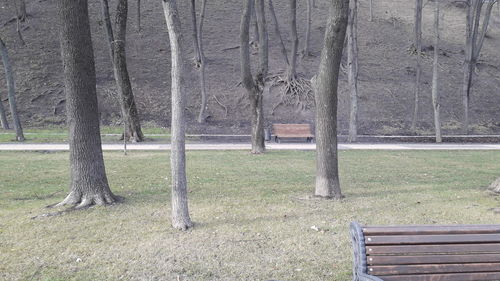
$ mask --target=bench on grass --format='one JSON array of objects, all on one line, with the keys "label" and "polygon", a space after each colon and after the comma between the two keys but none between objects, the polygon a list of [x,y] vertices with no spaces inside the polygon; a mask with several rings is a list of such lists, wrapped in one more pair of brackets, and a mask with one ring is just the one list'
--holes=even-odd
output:
[{"label": "bench on grass", "polygon": [[312,142],[314,136],[312,133],[312,129],[310,124],[273,124],[272,129],[275,140],[275,142],[279,143],[281,138],[306,138],[307,142]]},{"label": "bench on grass", "polygon": [[354,257],[353,280],[388,281],[443,281],[500,280],[500,225],[424,225],[402,226],[363,226],[353,221],[350,228]]}]

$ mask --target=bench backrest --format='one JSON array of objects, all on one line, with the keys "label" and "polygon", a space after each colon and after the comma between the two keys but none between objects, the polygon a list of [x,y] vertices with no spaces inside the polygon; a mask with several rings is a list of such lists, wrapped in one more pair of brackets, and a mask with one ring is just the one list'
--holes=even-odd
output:
[{"label": "bench backrest", "polygon": [[403,226],[358,226],[363,235],[358,238],[364,245],[363,249],[357,249],[360,253],[364,254],[362,258],[365,265],[366,274],[376,276],[386,281],[411,281],[424,280],[429,281],[492,280],[500,280],[500,225],[455,225],[441,226],[437,225]]},{"label": "bench backrest", "polygon": [[313,137],[311,126],[310,124],[273,124],[273,133],[275,136],[284,137]]}]

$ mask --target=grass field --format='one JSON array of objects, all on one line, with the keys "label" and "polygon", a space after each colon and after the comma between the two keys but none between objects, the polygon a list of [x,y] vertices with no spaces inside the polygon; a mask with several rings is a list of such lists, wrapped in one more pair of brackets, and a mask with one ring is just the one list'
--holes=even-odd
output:
[{"label": "grass field", "polygon": [[354,220],[369,224],[499,223],[500,216],[490,209],[500,207],[500,198],[486,192],[486,186],[500,174],[500,151],[398,152],[374,151],[340,151],[341,182],[346,199],[340,202],[316,199],[311,196],[314,179],[314,152],[295,152],[273,151],[261,156],[252,156],[247,151],[213,152],[188,152],[188,166],[190,209],[196,228],[185,233],[174,230],[169,226],[169,153],[132,152],[127,156],[117,153],[105,153],[108,176],[113,192],[126,198],[122,204],[66,213],[58,216],[44,217],[39,215],[51,212],[43,207],[62,200],[67,192],[68,172],[68,153],[0,153],[0,280],[7,280],[319,280],[351,280],[351,250],[348,232],[348,224]]}]

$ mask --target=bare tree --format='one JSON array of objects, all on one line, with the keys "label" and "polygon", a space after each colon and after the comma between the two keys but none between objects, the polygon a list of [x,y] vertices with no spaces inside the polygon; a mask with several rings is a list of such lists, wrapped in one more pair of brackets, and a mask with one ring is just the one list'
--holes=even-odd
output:
[{"label": "bare tree", "polygon": [[129,139],[134,142],[140,142],[144,140],[137,108],[131,84],[127,66],[126,51],[126,32],[128,13],[128,0],[119,0],[116,12],[115,23],[116,36],[111,23],[108,0],[101,0],[103,17],[105,23],[104,27],[106,31],[109,43],[114,76],[120,97],[120,106],[127,125],[127,131],[123,137]]},{"label": "bare tree", "polygon": [[116,203],[116,198],[110,190],[105,170],[101,145],[96,88],[96,79],[93,49],[91,37],[88,13],[88,4],[87,0],[76,1],[72,0],[58,0],[61,51],[64,70],[64,76],[67,106],[67,121],[69,128],[70,162],[70,193],[58,206],[69,204],[77,204],[76,208],[83,208],[94,204],[101,205]]},{"label": "bare tree", "polygon": [[268,0],[268,4],[271,17],[274,27],[274,31],[279,40],[280,44],[280,50],[286,65],[288,66],[290,64],[288,58],[287,51],[282,38],[279,26],[275,12],[273,2],[272,0]]},{"label": "bare tree", "polygon": [[353,142],[357,141],[357,124],[358,108],[357,104],[358,96],[358,45],[357,36],[358,0],[350,0],[349,19],[347,28],[348,54],[348,81],[350,89],[350,109],[349,130],[348,141]]},{"label": "bare tree", "polygon": [[255,77],[252,76],[250,61],[250,55],[249,34],[251,13],[254,8],[254,0],[245,0],[241,22],[240,31],[240,48],[241,66],[242,84],[246,91],[250,102],[252,131],[251,135],[252,141],[252,148],[251,152],[255,154],[265,153],[264,132],[263,92],[268,70],[268,44],[266,23],[264,13],[264,5],[263,0],[255,0],[256,4],[255,6],[257,22],[259,29],[259,68]]},{"label": "bare tree", "polygon": [[171,85],[172,105],[172,114],[171,129],[172,133],[171,144],[171,163],[172,185],[172,226],[177,229],[186,230],[194,226],[190,218],[188,206],[186,168],[185,145],[185,128],[186,124],[185,115],[186,97],[182,87],[182,83],[184,72],[184,67],[182,41],[181,23],[179,17],[176,0],[163,0],[162,2],[170,41],[172,66],[171,75],[172,81]]},{"label": "bare tree", "polygon": [[321,197],[339,199],[343,197],[340,186],[338,171],[337,132],[337,101],[339,70],[341,62],[346,31],[348,22],[349,4],[349,0],[329,0],[330,8],[328,23],[326,27],[324,43],[318,73],[314,80],[313,84],[315,89],[316,113],[316,139],[317,143],[316,158],[316,180],[315,195]]},{"label": "bare tree", "polygon": [[[464,117],[463,124],[465,133],[469,133],[469,125],[470,121],[469,116],[470,98],[474,72],[487,32],[493,6],[498,1],[478,0],[467,0],[468,5],[466,23],[466,37],[465,50],[464,71],[463,94]],[[482,9],[485,2],[489,2],[485,11],[485,15],[482,24],[481,30],[480,31]]]},{"label": "bare tree", "polygon": [[421,72],[421,66],[422,44],[422,16],[423,0],[416,0],[415,11],[415,22],[414,29],[415,39],[414,44],[416,56],[416,76],[414,94],[414,107],[410,130],[415,133],[419,109],[419,104]]},{"label": "bare tree", "polygon": [[304,43],[304,47],[302,53],[303,57],[311,56],[310,55],[310,35],[311,29],[312,15],[313,5],[312,0],[307,0],[307,10],[306,27]]},{"label": "bare tree", "polygon": [[440,112],[438,75],[439,65],[438,66],[439,54],[440,35],[439,28],[440,6],[439,0],[435,0],[435,11],[434,28],[435,32],[434,53],[433,68],[432,91],[432,100],[434,115],[434,120],[436,140],[437,144],[442,142],[441,127]]},{"label": "bare tree", "polygon": [[193,39],[195,55],[195,66],[199,71],[199,78],[200,84],[201,100],[200,111],[198,117],[198,123],[204,123],[206,120],[206,114],[208,98],[207,99],[206,85],[205,74],[206,62],[203,47],[202,39],[204,18],[205,18],[206,4],[207,0],[202,0],[202,5],[200,15],[199,25],[197,25],[196,0],[191,0],[191,11],[192,19],[193,31],[192,35]]},{"label": "bare tree", "polygon": [[17,109],[16,96],[14,75],[11,62],[9,57],[7,48],[5,44],[0,37],[0,54],[2,61],[4,67],[8,90],[8,95],[11,114],[13,120],[14,128],[16,132],[16,140],[21,142],[25,140],[19,116]]}]

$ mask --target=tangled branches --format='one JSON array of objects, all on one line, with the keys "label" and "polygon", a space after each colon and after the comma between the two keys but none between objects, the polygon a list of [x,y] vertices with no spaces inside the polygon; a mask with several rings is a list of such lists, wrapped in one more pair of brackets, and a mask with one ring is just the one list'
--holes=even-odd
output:
[{"label": "tangled branches", "polygon": [[274,105],[271,114],[274,114],[275,110],[281,105],[286,105],[293,106],[302,110],[306,110],[314,106],[314,95],[312,86],[311,81],[307,79],[301,75],[295,75],[291,76],[286,73],[280,73],[269,77],[269,80],[272,81],[271,87],[276,87],[280,88],[280,98],[279,102]]}]

